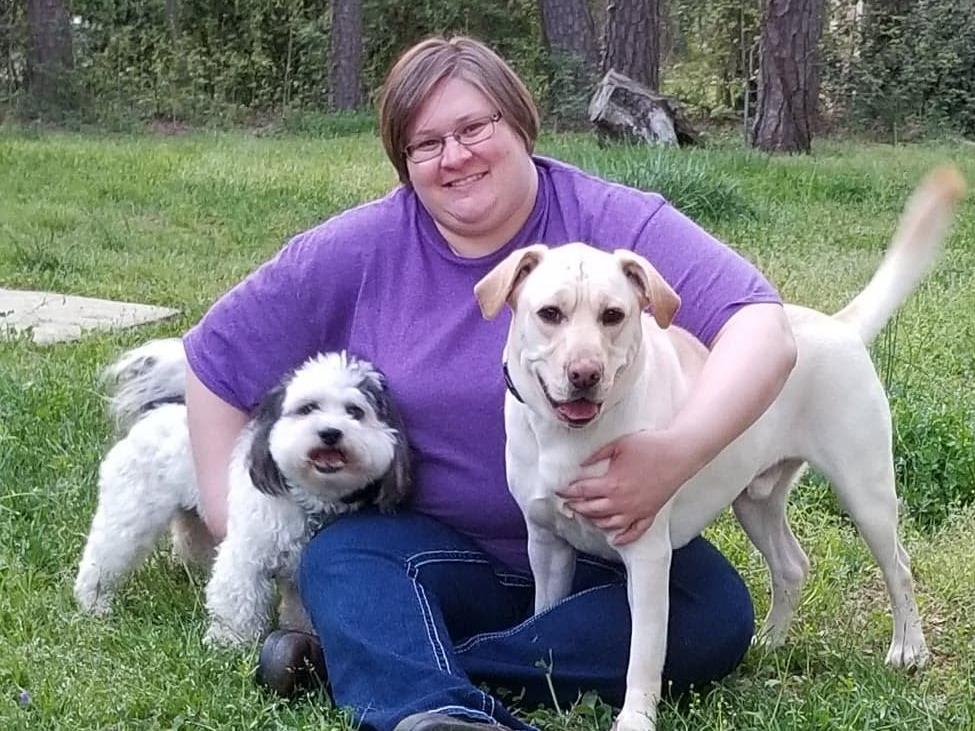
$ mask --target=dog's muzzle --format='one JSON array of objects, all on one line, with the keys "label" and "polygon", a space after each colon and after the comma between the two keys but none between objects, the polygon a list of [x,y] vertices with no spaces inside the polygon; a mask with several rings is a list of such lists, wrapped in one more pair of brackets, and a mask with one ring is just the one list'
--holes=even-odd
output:
[{"label": "dog's muzzle", "polygon": [[583,398],[562,402],[550,401],[559,418],[571,427],[578,428],[586,426],[594,420],[600,413],[602,404]]},{"label": "dog's muzzle", "polygon": [[558,419],[573,428],[583,428],[595,420],[601,412],[602,403],[592,398],[595,388],[573,389],[572,394],[573,398],[561,401],[554,399],[543,381],[539,379],[544,394],[555,412]]},{"label": "dog's muzzle", "polygon": [[331,474],[339,471],[345,467],[348,461],[345,453],[339,446],[343,435],[340,430],[333,428],[328,428],[319,431],[319,437],[324,446],[312,449],[307,456],[308,460],[317,471],[324,474]]}]

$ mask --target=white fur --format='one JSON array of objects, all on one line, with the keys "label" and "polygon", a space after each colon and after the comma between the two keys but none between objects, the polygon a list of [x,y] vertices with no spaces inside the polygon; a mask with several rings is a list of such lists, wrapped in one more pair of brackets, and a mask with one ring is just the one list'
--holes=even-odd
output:
[{"label": "white fur", "polygon": [[[179,339],[154,341],[123,355],[104,375],[115,391],[109,410],[126,433],[110,450],[100,466],[98,503],[75,583],[75,597],[84,611],[106,615],[122,581],[151,551],[167,527],[172,531],[174,551],[183,559],[213,565],[205,596],[210,622],[205,640],[212,644],[240,644],[260,639],[267,631],[277,582],[280,590],[279,621],[284,626],[312,631],[296,593],[293,580],[302,548],[321,522],[360,506],[360,502],[346,503],[342,499],[394,472],[396,480],[377,497],[381,507],[391,507],[404,495],[409,471],[397,461],[406,458],[401,432],[381,419],[389,404],[382,400],[383,382],[369,364],[335,353],[313,357],[266,399],[237,442],[230,465],[227,536],[216,550],[204,523],[191,458],[184,405],[171,402],[143,411],[153,400],[184,395],[185,359]],[[324,447],[321,434],[337,429],[344,462],[327,467],[336,471],[322,473],[310,460]],[[255,460],[267,466],[272,479],[272,495],[255,486]],[[256,479],[268,489],[260,473]]]},{"label": "white fur", "polygon": [[[952,169],[934,173],[913,198],[887,258],[866,289],[834,318],[800,306],[786,305],[798,349],[798,362],[779,396],[760,419],[676,492],[641,539],[617,549],[610,534],[568,510],[555,492],[581,476],[579,461],[621,435],[668,425],[688,395],[708,353],[686,332],[666,325],[680,301],[648,263],[630,252],[604,253],[577,243],[551,250],[538,246],[515,252],[479,283],[475,291],[486,317],[493,317],[507,300],[514,310],[505,355],[512,382],[525,403],[508,394],[505,405],[509,488],[526,515],[531,566],[536,580],[536,613],[569,594],[577,550],[624,561],[633,626],[625,701],[615,727],[621,731],[645,731],[654,728],[666,647],[669,568],[672,551],[694,538],[722,511],[733,504],[737,518],[769,564],[773,597],[762,635],[773,645],[784,640],[810,565],[785,519],[788,494],[807,461],[827,476],[882,569],[893,611],[893,634],[886,661],[893,666],[922,666],[928,655],[915,600],[909,558],[897,538],[897,512],[888,403],[865,346],[933,264],[964,184]],[[586,412],[564,406],[581,396],[599,407],[590,422]],[[609,308],[623,311],[624,320],[609,327],[602,319]],[[556,307],[565,319],[555,324],[543,317],[546,307]],[[590,467],[587,474],[601,474],[608,465]],[[639,314],[648,304],[657,319]]]}]

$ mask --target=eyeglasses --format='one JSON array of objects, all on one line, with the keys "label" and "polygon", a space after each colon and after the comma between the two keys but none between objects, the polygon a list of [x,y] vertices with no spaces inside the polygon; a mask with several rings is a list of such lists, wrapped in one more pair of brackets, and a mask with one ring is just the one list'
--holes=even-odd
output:
[{"label": "eyeglasses", "polygon": [[468,121],[451,132],[442,136],[429,138],[407,145],[403,151],[412,163],[422,163],[438,157],[443,153],[447,139],[452,138],[461,145],[469,147],[485,141],[494,135],[496,123],[503,117],[500,111],[488,116]]}]

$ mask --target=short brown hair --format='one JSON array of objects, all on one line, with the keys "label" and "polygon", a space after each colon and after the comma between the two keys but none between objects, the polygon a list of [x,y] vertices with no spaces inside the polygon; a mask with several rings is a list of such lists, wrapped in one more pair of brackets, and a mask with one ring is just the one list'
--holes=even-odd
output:
[{"label": "short brown hair", "polygon": [[410,183],[405,151],[407,131],[418,110],[434,87],[445,78],[460,78],[474,86],[498,107],[504,119],[522,139],[528,152],[532,153],[539,129],[539,119],[536,106],[525,85],[505,61],[483,43],[469,37],[457,36],[449,39],[433,37],[420,42],[403,53],[388,73],[382,88],[379,103],[379,121],[381,137],[387,154],[403,183]]}]

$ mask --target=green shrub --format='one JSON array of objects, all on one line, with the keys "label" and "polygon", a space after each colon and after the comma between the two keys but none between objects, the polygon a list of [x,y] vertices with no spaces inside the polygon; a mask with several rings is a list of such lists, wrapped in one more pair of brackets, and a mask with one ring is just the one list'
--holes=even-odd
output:
[{"label": "green shrub", "polygon": [[975,134],[975,11],[968,0],[924,0],[894,8],[880,7],[864,15],[859,61],[850,66],[844,95],[852,99],[852,119],[861,127],[882,133],[895,141],[905,135],[905,130]]},{"label": "green shrub", "polygon": [[544,66],[546,70],[547,82],[544,92],[536,96],[536,101],[545,122],[555,130],[591,130],[588,114],[589,103],[598,82],[593,69],[588,69],[584,61],[577,56],[567,53],[552,53],[544,55]]},{"label": "green shrub", "polygon": [[323,138],[333,138],[365,133],[377,134],[377,123],[376,114],[372,111],[327,113],[309,110],[293,110],[282,116],[281,131],[291,134],[305,135]]},{"label": "green shrub", "polygon": [[582,167],[602,177],[642,190],[659,193],[689,217],[708,226],[729,220],[754,217],[755,213],[732,178],[704,163],[703,158],[647,146],[621,145],[590,155],[575,159]]},{"label": "green shrub", "polygon": [[734,116],[743,109],[745,82],[749,72],[749,58],[756,69],[758,61],[757,46],[761,24],[761,3],[744,3],[733,0],[712,0],[706,3],[695,0],[676,0],[669,5],[669,30],[673,47],[665,60],[661,75],[663,90],[681,100],[692,114],[719,119]]},{"label": "green shrub", "polygon": [[915,390],[908,394],[895,389],[891,396],[891,404],[894,421],[894,450],[898,489],[907,515],[919,526],[925,529],[936,528],[961,507],[975,503],[975,414],[968,406],[953,399],[929,397]]}]

